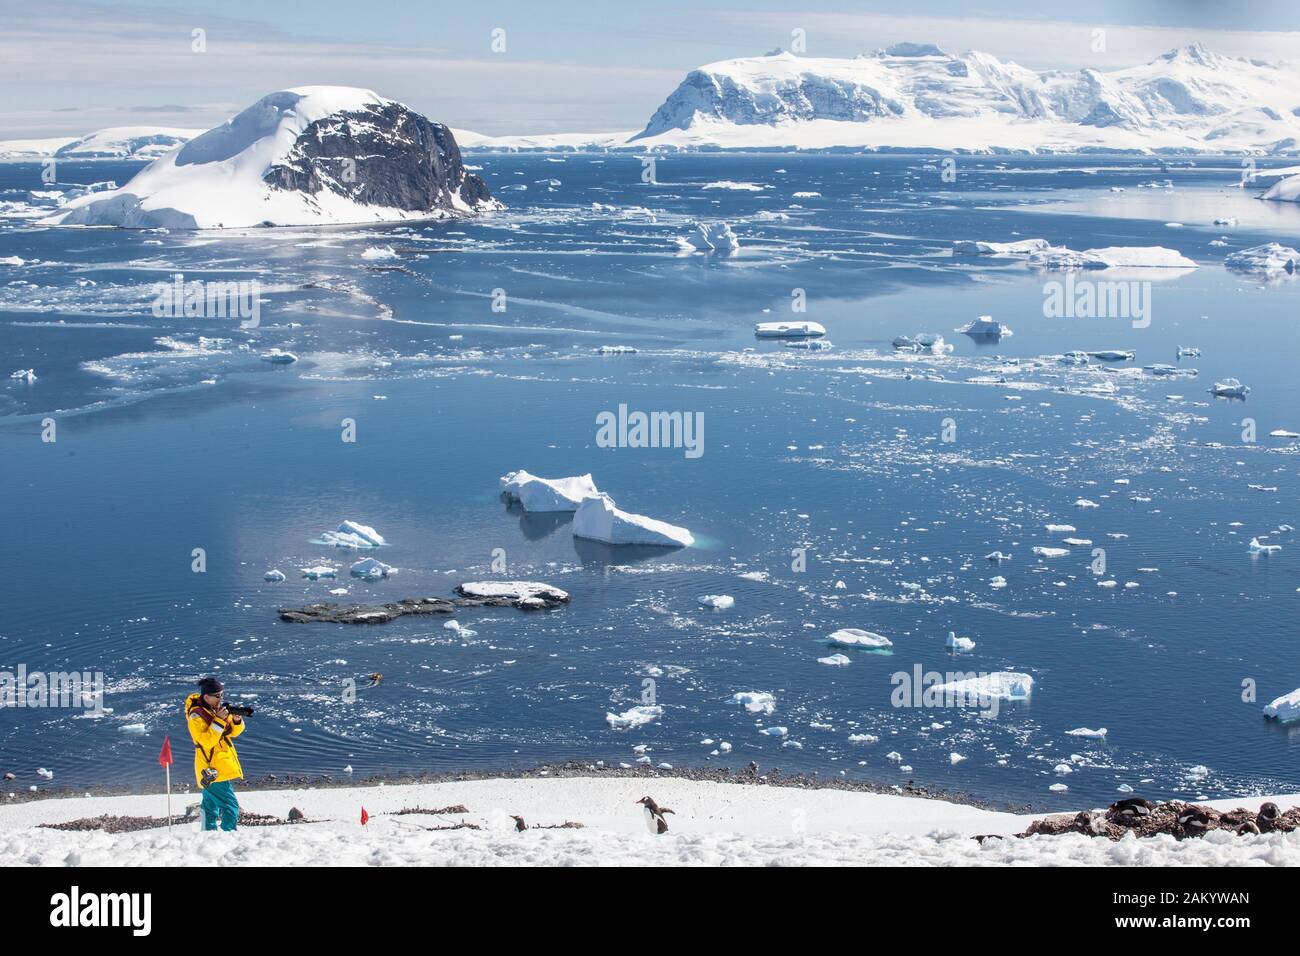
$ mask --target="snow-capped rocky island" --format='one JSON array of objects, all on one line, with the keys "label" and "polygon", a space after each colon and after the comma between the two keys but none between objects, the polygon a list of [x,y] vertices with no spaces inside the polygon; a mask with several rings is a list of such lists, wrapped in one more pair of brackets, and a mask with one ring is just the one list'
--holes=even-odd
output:
[{"label": "snow-capped rocky island", "polygon": [[480,176],[466,171],[453,132],[405,106],[368,90],[345,87],[305,87],[272,93],[231,119],[158,158],[119,189],[91,194],[69,202],[47,224],[184,229],[197,229],[374,222],[442,218],[500,208]]}]

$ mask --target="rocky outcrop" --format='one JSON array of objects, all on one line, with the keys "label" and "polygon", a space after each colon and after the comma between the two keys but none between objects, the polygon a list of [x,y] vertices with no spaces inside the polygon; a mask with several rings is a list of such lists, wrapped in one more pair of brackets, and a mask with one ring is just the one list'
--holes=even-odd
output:
[{"label": "rocky outcrop", "polygon": [[1074,815],[1057,815],[1034,821],[1020,837],[1074,833],[1118,840],[1130,831],[1141,838],[1164,833],[1180,839],[1202,836],[1210,830],[1228,830],[1239,835],[1300,830],[1300,807],[1283,812],[1272,802],[1263,803],[1257,812],[1242,808],[1221,812],[1211,807],[1175,801],[1159,804],[1140,798],[1128,798],[1114,803],[1105,811],[1083,811]]},{"label": "rocky outcrop", "polygon": [[[490,589],[476,589],[472,583],[456,587],[458,598],[427,597],[410,598],[397,602],[371,606],[318,603],[295,608],[279,608],[279,617],[283,622],[293,623],[385,624],[403,616],[450,615],[463,608],[484,607],[511,607],[523,610],[553,609],[569,602],[569,595],[560,589],[528,582],[502,582]],[[530,587],[510,587],[517,584],[526,584]]]}]

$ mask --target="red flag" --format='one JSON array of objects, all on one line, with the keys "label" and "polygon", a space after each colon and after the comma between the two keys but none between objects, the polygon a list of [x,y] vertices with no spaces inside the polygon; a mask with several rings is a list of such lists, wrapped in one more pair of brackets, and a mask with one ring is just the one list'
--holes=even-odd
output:
[{"label": "red flag", "polygon": [[165,767],[170,766],[173,762],[173,758],[170,743],[169,736],[165,736],[164,742],[158,758],[160,765]]},{"label": "red flag", "polygon": [[367,812],[363,806],[361,812],[361,824],[364,825],[368,823],[369,817]]}]

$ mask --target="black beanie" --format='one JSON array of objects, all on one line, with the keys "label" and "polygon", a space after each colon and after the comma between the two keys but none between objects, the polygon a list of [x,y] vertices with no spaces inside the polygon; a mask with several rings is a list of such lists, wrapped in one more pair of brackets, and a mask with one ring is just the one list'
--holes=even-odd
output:
[{"label": "black beanie", "polygon": [[224,690],[223,685],[219,680],[214,677],[206,677],[197,683],[201,694],[206,695],[214,695]]}]

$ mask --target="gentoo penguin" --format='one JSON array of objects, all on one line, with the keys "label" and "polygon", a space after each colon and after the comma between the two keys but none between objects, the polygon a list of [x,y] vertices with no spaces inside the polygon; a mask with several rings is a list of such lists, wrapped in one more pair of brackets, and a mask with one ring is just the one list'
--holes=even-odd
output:
[{"label": "gentoo penguin", "polygon": [[652,834],[661,835],[668,831],[668,825],[663,815],[675,813],[670,808],[660,807],[651,797],[647,796],[636,802],[643,806],[647,827]]},{"label": "gentoo penguin", "polygon": [[510,815],[515,822],[515,827],[517,832],[522,832],[527,829],[527,825],[523,817],[519,815]]}]

